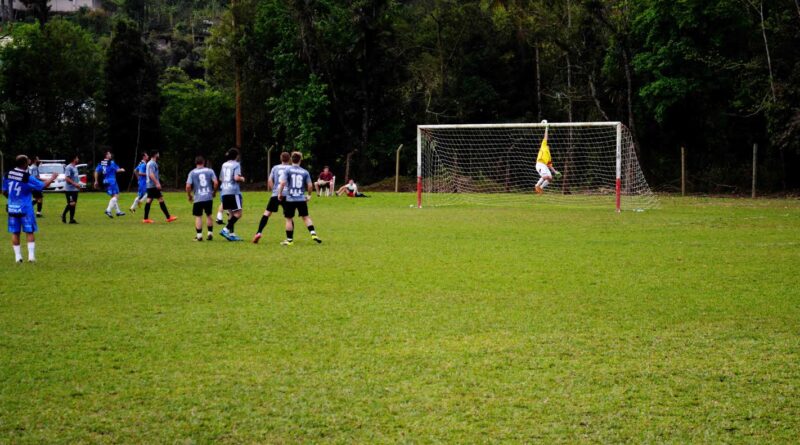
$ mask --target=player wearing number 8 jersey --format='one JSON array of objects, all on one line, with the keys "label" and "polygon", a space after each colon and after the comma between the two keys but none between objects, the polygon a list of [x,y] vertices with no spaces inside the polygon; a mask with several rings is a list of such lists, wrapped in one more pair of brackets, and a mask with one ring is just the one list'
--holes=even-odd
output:
[{"label": "player wearing number 8 jersey", "polygon": [[195,162],[196,168],[189,173],[186,183],[186,191],[190,202],[193,202],[193,215],[195,219],[196,236],[195,241],[202,241],[202,216],[204,212],[206,216],[207,238],[210,242],[213,238],[213,221],[211,216],[213,208],[213,199],[219,183],[213,170],[205,166],[205,159],[201,156],[197,156]]},{"label": "player wearing number 8 jersey", "polygon": [[286,168],[280,176],[279,185],[277,192],[278,199],[284,201],[284,214],[286,221],[286,231],[287,239],[280,244],[288,246],[293,245],[293,234],[294,230],[293,219],[296,211],[303,220],[311,235],[311,238],[318,243],[323,242],[317,235],[312,221],[308,214],[307,202],[311,199],[312,185],[312,180],[309,172],[300,166],[302,155],[298,152],[292,152],[291,157],[292,165]]},{"label": "player wearing number 8 jersey", "polygon": [[230,215],[227,226],[219,233],[225,238],[230,241],[242,241],[234,232],[235,224],[242,216],[242,196],[240,190],[239,183],[244,182],[245,178],[241,174],[241,167],[239,163],[239,150],[235,148],[230,148],[226,154],[227,161],[222,165],[220,173],[220,193],[224,210],[228,210]]}]

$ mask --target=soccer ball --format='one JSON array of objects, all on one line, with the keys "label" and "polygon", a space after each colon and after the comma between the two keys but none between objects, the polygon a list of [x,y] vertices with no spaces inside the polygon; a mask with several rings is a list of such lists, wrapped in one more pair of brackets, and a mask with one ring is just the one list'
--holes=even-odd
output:
[{"label": "soccer ball", "polygon": [[543,124],[547,124],[548,123],[547,120],[542,120],[541,123]]}]

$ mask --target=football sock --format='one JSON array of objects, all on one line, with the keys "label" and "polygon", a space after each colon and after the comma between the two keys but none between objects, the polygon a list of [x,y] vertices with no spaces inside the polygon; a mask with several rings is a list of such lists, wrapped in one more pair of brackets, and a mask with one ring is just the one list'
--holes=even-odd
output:
[{"label": "football sock", "polygon": [[111,198],[108,203],[108,205],[106,211],[106,212],[110,213],[112,211],[113,207],[113,198]]},{"label": "football sock", "polygon": [[307,226],[307,228],[312,235],[316,234],[315,229],[313,225],[314,224]]},{"label": "football sock", "polygon": [[67,204],[64,209],[62,213],[62,219],[66,218],[67,213],[69,212],[71,206],[68,204]]},{"label": "football sock", "polygon": [[234,227],[239,218],[235,216],[231,215],[227,224],[226,227],[228,229],[229,233],[234,233]]},{"label": "football sock", "polygon": [[212,232],[213,234],[213,226],[208,226],[207,229],[207,233],[211,234]]},{"label": "football sock", "polygon": [[541,187],[543,181],[544,181],[541,177],[536,184],[536,187]]},{"label": "football sock", "polygon": [[286,230],[287,239],[289,240],[293,240],[293,230]]},{"label": "football sock", "polygon": [[544,180],[541,185],[542,188],[544,188],[548,186],[549,185],[549,181],[548,180]]},{"label": "football sock", "polygon": [[70,220],[74,220],[76,210],[76,206],[69,206]]},{"label": "football sock", "polygon": [[145,208],[144,219],[149,219],[149,215],[151,206],[151,202],[147,202],[145,205]]},{"label": "football sock", "polygon": [[15,261],[21,261],[22,259],[21,250],[21,246],[17,245],[13,245],[13,248],[15,256]]},{"label": "football sock", "polygon": [[121,210],[118,203],[118,198],[114,197],[116,198],[112,198],[114,208],[117,213],[120,213],[121,211]]},{"label": "football sock", "polygon": [[196,228],[196,238],[201,239],[202,239],[202,228]]},{"label": "football sock", "polygon": [[41,213],[43,204],[40,200],[40,202],[37,202],[37,212]]},{"label": "football sock", "polygon": [[27,243],[28,251],[28,260],[31,261],[35,261],[35,242],[29,242]]},{"label": "football sock", "polygon": [[165,202],[160,202],[159,204],[162,211],[168,220],[170,218],[170,214],[169,213],[166,205]]},{"label": "football sock", "polygon": [[267,224],[269,218],[268,216],[262,215],[259,225],[257,233],[262,233],[263,230]]}]

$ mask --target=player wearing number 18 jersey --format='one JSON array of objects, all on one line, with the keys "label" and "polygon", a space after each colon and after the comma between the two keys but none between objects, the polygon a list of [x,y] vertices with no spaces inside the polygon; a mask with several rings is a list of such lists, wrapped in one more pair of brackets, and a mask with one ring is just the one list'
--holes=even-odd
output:
[{"label": "player wearing number 18 jersey", "polygon": [[281,164],[274,166],[271,170],[267,184],[272,191],[272,194],[260,221],[258,230],[253,239],[252,242],[257,244],[262,236],[262,232],[266,225],[271,214],[277,212],[280,204],[278,197],[278,188],[280,184],[280,177],[282,174],[290,165],[291,158],[289,152],[282,152],[280,156]]},{"label": "player wearing number 18 jersey", "polygon": [[190,202],[193,202],[193,217],[195,215],[196,241],[202,241],[202,216],[204,212],[206,216],[207,238],[210,242],[213,238],[213,221],[211,216],[213,209],[213,199],[219,183],[213,170],[205,166],[205,159],[201,156],[197,156],[195,162],[196,168],[189,173],[186,183],[186,191]]},{"label": "player wearing number 18 jersey", "polygon": [[278,199],[284,201],[284,214],[286,221],[286,231],[287,239],[280,244],[288,246],[293,245],[293,234],[294,230],[293,219],[296,211],[303,220],[311,235],[311,238],[318,243],[323,242],[317,235],[312,221],[308,213],[307,202],[311,199],[312,185],[312,180],[309,172],[300,166],[302,155],[298,152],[292,152],[291,157],[292,165],[285,169],[280,177],[280,183],[277,191]]},{"label": "player wearing number 18 jersey", "polygon": [[230,241],[242,241],[234,232],[235,224],[242,216],[242,197],[239,185],[240,182],[244,182],[245,178],[241,174],[241,167],[239,163],[239,150],[235,148],[230,148],[226,154],[227,161],[222,165],[220,173],[220,194],[224,210],[228,211],[230,216],[227,225],[219,234]]}]

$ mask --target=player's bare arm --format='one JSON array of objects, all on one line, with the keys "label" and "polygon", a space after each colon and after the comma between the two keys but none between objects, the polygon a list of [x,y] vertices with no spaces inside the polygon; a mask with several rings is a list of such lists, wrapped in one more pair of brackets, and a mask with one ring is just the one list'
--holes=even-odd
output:
[{"label": "player's bare arm", "polygon": [[185,189],[187,193],[189,203],[193,201],[192,190],[192,186],[188,184],[186,184]]},{"label": "player's bare arm", "polygon": [[283,201],[283,197],[282,193],[286,183],[287,182],[283,181],[281,182],[280,183],[277,192],[277,197],[279,201]]}]

